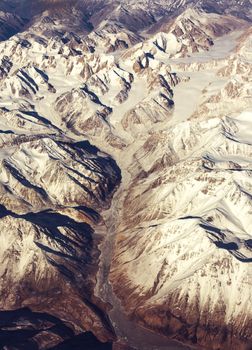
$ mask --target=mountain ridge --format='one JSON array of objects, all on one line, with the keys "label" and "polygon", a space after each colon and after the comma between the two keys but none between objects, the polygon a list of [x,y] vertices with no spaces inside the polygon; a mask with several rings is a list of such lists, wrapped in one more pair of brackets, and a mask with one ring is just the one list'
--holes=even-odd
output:
[{"label": "mountain ridge", "polygon": [[[97,339],[96,345],[105,348],[136,348],[145,350],[195,347],[201,349],[247,349],[251,343],[251,233],[251,78],[251,30],[247,12],[249,1],[239,2],[240,14],[236,17],[237,4],[224,1],[205,2],[181,1],[172,2],[162,1],[130,1],[119,2],[81,1],[62,7],[61,1],[51,2],[53,9],[48,8],[48,1],[32,9],[31,19],[16,26],[25,12],[27,1],[18,7],[16,2],[1,2],[5,26],[1,26],[0,59],[0,172],[1,280],[2,310],[13,313],[17,320],[10,326],[13,332],[32,330],[20,343],[13,338],[14,348],[21,349],[32,346],[42,350],[67,344],[91,330]],[[0,326],[0,340],[5,337],[9,322]],[[12,30],[8,29],[9,18],[15,22]]]}]

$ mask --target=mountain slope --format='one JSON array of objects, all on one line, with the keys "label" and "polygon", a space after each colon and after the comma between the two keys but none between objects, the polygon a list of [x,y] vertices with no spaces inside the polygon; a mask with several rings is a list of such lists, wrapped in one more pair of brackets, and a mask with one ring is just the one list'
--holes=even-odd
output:
[{"label": "mountain slope", "polygon": [[[246,349],[251,343],[251,202],[251,34],[248,9],[249,2],[204,1],[128,1],[85,1],[71,2],[41,1],[31,6],[29,2],[1,2],[4,23],[0,45],[0,140],[1,250],[1,309],[5,314],[0,328],[0,343],[9,347],[47,349],[74,345],[78,339],[103,347],[86,331],[90,331],[102,342],[114,342],[114,348],[128,347],[149,350],[167,347],[167,343],[180,349],[192,345],[200,349]],[[16,334],[12,344],[8,344],[10,331]],[[20,19],[27,16],[29,10],[30,21]]]}]

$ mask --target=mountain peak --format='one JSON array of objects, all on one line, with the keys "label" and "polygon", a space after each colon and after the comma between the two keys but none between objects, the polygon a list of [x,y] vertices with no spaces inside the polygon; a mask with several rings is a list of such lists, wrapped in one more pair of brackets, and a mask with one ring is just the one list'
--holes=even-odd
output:
[{"label": "mountain peak", "polygon": [[140,0],[105,1],[97,0],[59,1],[2,1],[0,5],[0,209],[0,306],[0,344],[7,349],[113,349],[159,350],[168,348],[242,350],[252,345],[252,289],[250,277],[252,273],[252,185],[251,170],[252,70],[251,23],[248,1]]}]

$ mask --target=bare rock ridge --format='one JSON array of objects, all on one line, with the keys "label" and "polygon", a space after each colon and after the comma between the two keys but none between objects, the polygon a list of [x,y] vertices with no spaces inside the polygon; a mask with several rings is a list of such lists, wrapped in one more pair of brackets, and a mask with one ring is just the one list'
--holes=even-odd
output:
[{"label": "bare rock ridge", "polygon": [[252,297],[251,293],[252,257],[252,221],[251,138],[252,90],[251,1],[169,1],[165,0],[79,1],[4,1],[0,5],[0,286],[0,347],[6,350],[23,349],[130,349],[147,350],[176,349],[247,350],[252,346]]},{"label": "bare rock ridge", "polygon": [[28,21],[16,15],[11,13],[7,13],[0,10],[0,41],[5,40],[19,32],[25,25]]}]

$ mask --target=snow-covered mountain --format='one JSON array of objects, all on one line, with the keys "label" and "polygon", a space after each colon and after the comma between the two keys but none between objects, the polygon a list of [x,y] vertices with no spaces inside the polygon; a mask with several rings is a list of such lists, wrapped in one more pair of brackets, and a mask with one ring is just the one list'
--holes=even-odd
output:
[{"label": "snow-covered mountain", "polygon": [[251,131],[252,101],[252,64],[251,1],[146,1],[125,0],[121,1],[42,1],[1,1],[0,6],[0,195],[1,277],[0,344],[6,349],[39,349],[74,348],[75,340],[92,348],[111,349],[112,345],[98,342],[114,342],[113,349],[135,348],[139,350],[181,348],[246,350],[252,343],[252,297],[251,293],[252,229]]}]

